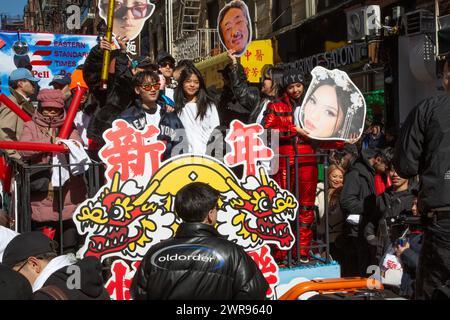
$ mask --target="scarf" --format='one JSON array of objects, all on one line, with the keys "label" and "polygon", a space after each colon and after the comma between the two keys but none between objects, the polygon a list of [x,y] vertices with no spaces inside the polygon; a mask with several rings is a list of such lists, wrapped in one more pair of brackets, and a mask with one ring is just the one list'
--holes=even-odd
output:
[{"label": "scarf", "polygon": [[43,116],[37,109],[32,116],[32,120],[39,126],[47,129],[54,128],[60,128],[64,123],[64,119],[65,121],[66,113],[63,109],[63,113],[58,116],[52,118]]},{"label": "scarf", "polygon": [[59,256],[51,260],[36,279],[33,285],[33,292],[35,292],[43,287],[45,283],[52,274],[61,269],[70,265],[75,264],[77,260],[73,254]]}]

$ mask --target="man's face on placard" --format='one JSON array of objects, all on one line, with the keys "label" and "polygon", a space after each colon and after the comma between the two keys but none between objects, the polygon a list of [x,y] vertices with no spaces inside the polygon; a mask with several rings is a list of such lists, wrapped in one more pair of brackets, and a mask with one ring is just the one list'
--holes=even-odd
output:
[{"label": "man's face on placard", "polygon": [[227,49],[234,49],[237,55],[243,54],[250,41],[249,22],[246,14],[242,9],[233,7],[227,11],[220,22],[220,33],[224,44]]},{"label": "man's face on placard", "polygon": [[107,18],[109,1],[115,1],[114,10],[113,32],[115,36],[126,37],[130,40],[137,38],[141,31],[147,19],[153,14],[155,7],[149,0],[100,0],[99,5],[100,17],[107,23]]}]

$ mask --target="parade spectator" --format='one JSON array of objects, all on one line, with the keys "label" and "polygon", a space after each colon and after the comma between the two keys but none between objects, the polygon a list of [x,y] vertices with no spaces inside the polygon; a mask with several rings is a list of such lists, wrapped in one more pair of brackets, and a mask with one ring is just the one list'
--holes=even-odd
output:
[{"label": "parade spectator", "polygon": [[[328,198],[328,219],[329,235],[330,253],[334,260],[340,261],[343,254],[342,250],[341,243],[338,243],[337,239],[342,237],[344,219],[339,202],[340,195],[342,191],[344,179],[345,170],[341,167],[332,163],[328,170],[328,190],[325,194]],[[320,220],[317,229],[318,234],[324,239],[326,230],[326,222],[324,214],[324,194],[323,191],[316,196],[316,205],[318,205]],[[318,185],[318,190],[323,190],[324,185],[321,181]]]},{"label": "parade spectator", "polygon": [[[36,92],[36,85],[39,79],[35,78],[29,70],[24,68],[15,69],[10,75],[8,84],[9,84],[11,94],[8,98],[13,102],[30,116],[34,114],[34,107],[29,98]],[[3,104],[0,104],[0,141],[17,141],[20,137],[22,133],[24,122],[19,116]],[[18,160],[22,158],[16,150],[5,150],[9,157]]]},{"label": "parade spectator", "polygon": [[[70,76],[59,74],[61,75],[56,75],[50,83],[49,85],[52,86],[56,90],[61,90],[64,96],[64,100],[67,101],[71,98],[72,94],[70,85],[72,80]],[[68,106],[66,103],[66,108],[68,108]]]},{"label": "parade spectator", "polygon": [[268,104],[283,93],[283,71],[281,68],[273,67],[268,68],[267,71],[262,74],[262,87],[261,92],[255,87],[249,85],[245,78],[244,80],[239,72],[237,57],[234,50],[229,50],[227,53],[232,64],[229,70],[228,75],[230,82],[230,86],[234,96],[242,107],[251,112],[248,121],[250,123],[259,123],[261,124]]},{"label": "parade spectator", "polygon": [[378,121],[374,121],[370,126],[367,133],[363,139],[362,144],[362,150],[364,150],[370,148],[384,148],[385,146],[385,135],[383,131],[383,125],[382,123]]},{"label": "parade spectator", "polygon": [[[30,202],[32,214],[32,230],[51,230],[58,242],[60,238],[59,215],[59,193],[62,193],[61,197],[63,201],[62,208],[64,251],[72,251],[77,249],[79,238],[76,228],[72,220],[72,215],[78,205],[85,200],[87,191],[85,183],[82,176],[71,176],[61,188],[54,187],[52,181],[55,173],[60,173],[59,169],[35,168],[30,177]],[[25,123],[20,141],[48,143],[59,143],[58,133],[64,123],[66,115],[64,108],[64,97],[61,91],[50,89],[42,89],[38,96],[39,105],[30,122]],[[21,151],[23,158],[31,165],[42,164],[51,165],[54,160],[51,153],[38,151]],[[74,140],[81,144],[82,142],[77,130],[73,130],[68,138]]]},{"label": "parade spectator", "polygon": [[140,265],[133,280],[130,291],[134,300],[183,300],[187,299],[204,300],[227,300],[264,299],[268,288],[268,284],[255,262],[246,253],[243,248],[221,237],[214,227],[217,219],[219,192],[208,185],[203,183],[193,183],[184,187],[177,193],[175,201],[175,210],[177,214],[183,221],[179,227],[174,238],[167,240],[155,245],[147,252]]},{"label": "parade spectator", "polygon": [[166,52],[160,52],[157,57],[157,64],[159,65],[159,69],[160,73],[164,76],[165,80],[165,88],[164,95],[168,97],[172,100],[174,100],[174,89],[176,88],[176,84],[173,80],[173,75],[176,62],[174,58],[170,54]]},{"label": "parade spectator", "polygon": [[146,71],[159,72],[159,67],[158,65],[153,63],[153,62],[149,56],[140,56],[132,61],[132,72],[133,76],[134,76],[140,72]]},{"label": "parade spectator", "polygon": [[[229,128],[231,121],[235,120],[239,120],[244,123],[247,123],[249,117],[252,110],[249,110],[245,107],[241,105],[238,99],[235,95],[231,86],[230,76],[232,72],[235,72],[238,78],[239,83],[244,83],[246,86],[247,79],[242,65],[238,64],[235,67],[231,62],[225,66],[225,68],[218,71],[222,76],[224,84],[220,97],[218,105],[218,109],[222,123],[222,126]],[[237,71],[232,71],[231,68],[237,68]]]},{"label": "parade spectator", "polygon": [[198,154],[206,154],[207,144],[214,129],[220,125],[219,115],[214,100],[206,88],[204,80],[199,70],[193,66],[187,67],[182,71],[180,78],[180,82],[175,92],[175,110],[183,125],[187,139],[188,149],[186,151]]},{"label": "parade spectator", "polygon": [[[399,294],[409,299],[414,299],[415,293],[415,289],[416,271],[418,267],[419,255],[422,247],[423,239],[423,232],[422,227],[419,223],[414,225],[412,224],[408,226],[409,230],[405,244],[397,243],[395,249],[395,254],[401,260],[403,270],[400,287]],[[412,217],[421,217],[417,209],[417,199],[418,193],[414,190],[413,192],[414,196],[413,205],[411,211]]]},{"label": "parade spectator", "polygon": [[[24,276],[32,287],[34,300],[109,300],[109,296],[105,289],[101,274],[102,268],[100,261],[96,258],[92,257],[88,257],[78,261],[73,254],[57,256],[55,248],[55,243],[46,236],[40,232],[26,232],[14,238],[7,246],[4,253],[3,263],[14,271],[18,272]],[[76,282],[69,279],[74,276],[74,270],[77,270],[79,277]]]},{"label": "parade spectator", "polygon": [[173,74],[173,80],[177,86],[178,84],[178,82],[181,75],[182,70],[187,67],[190,67],[194,65],[192,60],[184,59],[179,61],[174,69]]},{"label": "parade spectator", "polygon": [[344,176],[344,186],[340,198],[340,205],[346,221],[344,227],[345,247],[345,256],[342,265],[342,274],[345,276],[365,276],[367,267],[370,265],[370,260],[376,259],[371,254],[369,245],[364,237],[364,230],[371,216],[371,212],[375,206],[376,193],[375,188],[375,172],[385,172],[386,166],[381,151],[377,149],[366,149],[361,152],[361,155],[350,168]]},{"label": "parade spectator", "polygon": [[177,136],[177,129],[183,129],[183,125],[176,113],[166,111],[166,106],[160,103],[159,98],[159,90],[160,86],[159,77],[157,73],[150,71],[144,71],[137,74],[134,78],[133,82],[135,91],[138,96],[133,105],[122,113],[119,118],[124,120],[133,125],[137,130],[144,130],[147,126],[152,125],[160,129],[161,134],[157,137],[166,143],[166,150],[163,159],[170,158],[173,147],[180,142]]},{"label": "parade spectator", "polygon": [[416,283],[416,299],[431,299],[435,290],[446,285],[450,275],[450,199],[449,167],[450,151],[450,132],[447,127],[450,122],[450,56],[447,56],[444,67],[443,85],[447,93],[438,96],[427,98],[416,106],[409,114],[402,128],[397,142],[394,161],[394,165],[399,175],[405,178],[411,178],[418,175],[421,183],[418,200],[418,208],[425,224],[423,246],[420,254],[418,271]]},{"label": "parade spectator", "polygon": [[[413,191],[414,184],[410,184],[408,180],[400,177],[389,159],[393,158],[388,155],[387,168],[392,185],[384,192],[376,198],[376,208],[371,212],[372,216],[365,229],[365,237],[368,243],[376,247],[376,258],[379,263],[386,252],[389,246],[399,237],[403,230],[395,230],[397,226],[393,226],[399,217],[410,212],[413,205],[414,196]],[[393,151],[388,148],[387,152],[393,155]]]},{"label": "parade spectator", "polygon": [[[127,55],[127,48],[128,38],[115,37],[121,47],[119,48],[102,38],[99,44],[92,48],[84,64],[83,69],[84,79],[98,104],[98,108],[90,122],[87,132],[88,138],[92,139],[99,144],[103,144],[103,133],[112,126],[113,121],[134,102],[135,94],[132,84],[132,68],[131,63]],[[101,77],[101,73],[103,62],[103,55],[105,50],[111,51],[111,60],[108,71],[109,73],[107,87],[106,91],[102,86]]]},{"label": "parade spectator", "polygon": [[33,294],[31,286],[28,280],[21,274],[7,267],[6,265],[0,264],[0,300],[32,300]]}]

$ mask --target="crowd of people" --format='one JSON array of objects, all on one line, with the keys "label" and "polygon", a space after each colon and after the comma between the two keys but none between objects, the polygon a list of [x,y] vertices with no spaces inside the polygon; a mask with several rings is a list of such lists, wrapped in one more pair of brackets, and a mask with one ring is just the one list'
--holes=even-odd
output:
[{"label": "crowd of people", "polygon": [[[103,134],[119,118],[140,130],[150,125],[160,128],[160,134],[156,139],[166,144],[165,160],[180,153],[206,154],[214,130],[227,128],[232,120],[237,119],[247,123],[260,123],[265,129],[279,132],[279,146],[274,150],[279,160],[279,169],[272,177],[279,185],[295,194],[299,202],[297,235],[300,256],[296,257],[297,248],[293,247],[294,258],[300,266],[315,260],[315,252],[309,246],[324,238],[329,229],[330,256],[341,264],[342,276],[368,276],[367,268],[372,265],[381,266],[385,279],[396,265],[403,269],[398,294],[414,299],[419,253],[425,243],[423,235],[425,229],[415,218],[435,207],[430,202],[427,208],[421,207],[422,165],[424,147],[417,145],[412,154],[400,155],[397,147],[412,148],[405,140],[411,132],[424,134],[425,127],[413,128],[401,137],[395,150],[395,132],[383,129],[383,123],[372,119],[359,140],[353,132],[349,142],[315,140],[310,136],[329,136],[339,128],[346,107],[332,97],[342,95],[342,89],[330,83],[314,89],[314,106],[318,122],[302,127],[298,115],[308,83],[300,71],[268,66],[263,69],[260,87],[250,85],[233,50],[228,51],[230,63],[221,71],[225,87],[220,95],[214,95],[192,61],[184,60],[177,63],[171,55],[162,51],[154,62],[148,56],[130,60],[126,51],[126,38],[118,38],[119,48],[103,39],[90,52],[84,64],[79,66],[71,76],[57,75],[50,84],[51,88],[37,88],[39,80],[33,77],[30,68],[18,68],[9,77],[10,99],[33,119],[27,123],[4,105],[0,106],[0,141],[44,142],[69,146],[58,137],[73,96],[79,87],[85,90],[69,139],[89,157],[98,160],[98,151],[104,143]],[[8,297],[36,298],[108,299],[101,284],[101,265],[92,258],[76,261],[72,255],[79,248],[81,240],[71,219],[76,206],[86,199],[87,193],[83,172],[68,171],[67,181],[55,183],[55,168],[37,169],[30,178],[32,232],[19,235],[10,230],[14,201],[7,201],[10,188],[4,180],[0,234],[0,252],[3,256],[2,276],[12,280],[22,295]],[[200,291],[199,287],[207,288],[210,279],[221,293],[220,298],[262,298],[267,287],[258,269],[248,259],[231,269],[229,274],[214,274],[206,278],[186,268],[204,270],[204,266],[180,264],[163,272],[145,262],[171,243],[167,242],[150,250],[133,283],[132,292],[136,299],[175,298],[187,297],[186,292],[173,290],[169,296],[155,290],[186,277],[205,281],[190,287],[193,295],[206,298],[218,292]],[[191,198],[176,203],[177,214],[186,222],[178,230],[173,243],[203,243],[202,233],[217,237],[214,230],[217,195],[206,186],[195,186],[182,191]],[[56,158],[49,152],[2,150],[5,158],[16,165],[55,164]],[[77,264],[90,278],[86,286],[68,291],[57,282],[67,276],[66,267]],[[318,162],[314,154],[324,150],[329,153],[330,165],[327,172],[328,190],[318,179]],[[107,89],[102,88],[100,79],[103,55],[106,50],[112,51]],[[217,239],[217,246],[228,259],[235,259],[236,254],[246,256],[238,246]],[[273,254],[279,266],[287,266],[287,252],[273,248]],[[65,255],[56,256],[52,239],[59,243],[61,237]],[[59,198],[62,202],[63,235],[59,234]],[[423,126],[418,117],[424,116],[419,109],[409,125]],[[441,277],[449,276],[448,252]],[[449,206],[448,200],[442,200],[438,207]],[[444,162],[450,158],[437,156],[437,161]],[[429,240],[428,245],[437,251],[436,244]],[[435,289],[443,282],[434,278]],[[431,298],[430,287],[427,287],[427,298]],[[430,189],[438,192],[440,186],[436,185]],[[429,137],[421,136],[418,144]],[[193,199],[205,206],[192,204]],[[439,238],[447,247],[449,241]],[[197,199],[197,194],[203,194],[205,198]],[[443,236],[440,229],[434,236]],[[184,240],[192,236],[197,240]],[[25,275],[26,282],[18,274]]]}]

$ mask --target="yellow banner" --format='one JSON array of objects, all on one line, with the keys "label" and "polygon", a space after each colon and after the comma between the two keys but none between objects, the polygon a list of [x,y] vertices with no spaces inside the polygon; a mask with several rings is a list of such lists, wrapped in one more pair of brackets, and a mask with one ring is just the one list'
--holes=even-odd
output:
[{"label": "yellow banner", "polygon": [[252,42],[248,47],[244,55],[240,58],[240,62],[243,67],[246,73],[248,81],[254,83],[259,83],[261,80],[261,71],[264,65],[269,64],[273,64],[273,49],[271,40],[257,40]]}]

